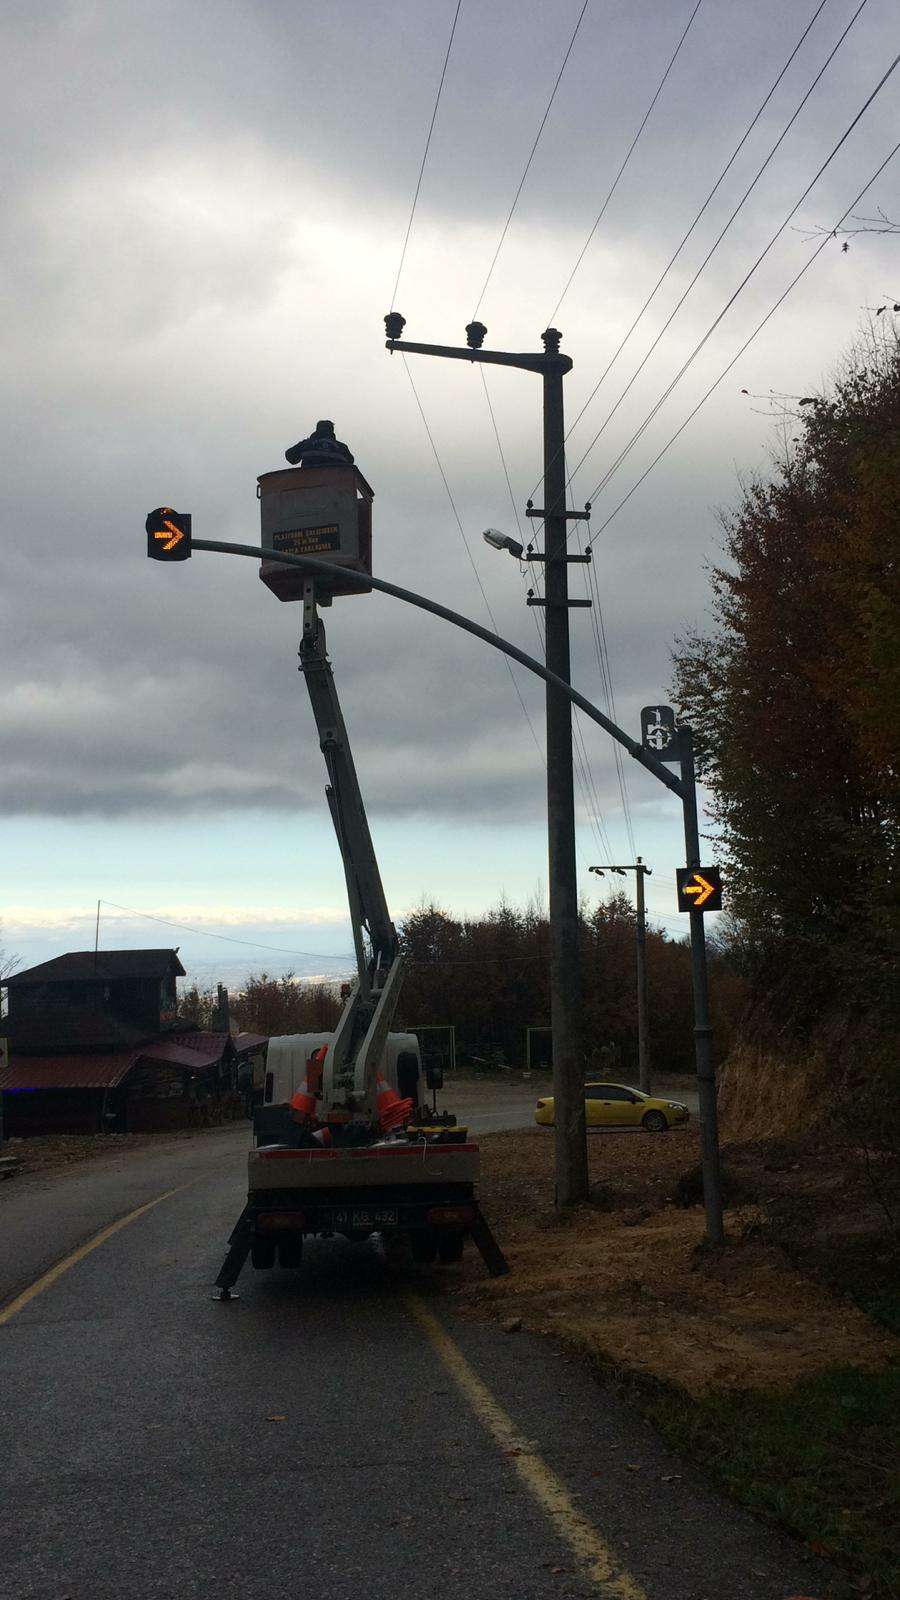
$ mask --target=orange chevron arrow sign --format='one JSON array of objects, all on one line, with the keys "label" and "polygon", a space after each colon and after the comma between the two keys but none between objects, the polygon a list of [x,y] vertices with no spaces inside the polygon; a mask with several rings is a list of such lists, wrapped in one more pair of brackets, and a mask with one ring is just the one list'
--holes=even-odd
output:
[{"label": "orange chevron arrow sign", "polygon": [[167,507],[160,507],[148,514],[145,525],[148,538],[147,553],[151,559],[169,561],[187,560],[191,554],[191,514],[178,513]]},{"label": "orange chevron arrow sign", "polygon": [[702,866],[694,869],[676,869],[678,910],[684,912],[695,911],[712,911],[722,909],[722,886],[720,868]]}]

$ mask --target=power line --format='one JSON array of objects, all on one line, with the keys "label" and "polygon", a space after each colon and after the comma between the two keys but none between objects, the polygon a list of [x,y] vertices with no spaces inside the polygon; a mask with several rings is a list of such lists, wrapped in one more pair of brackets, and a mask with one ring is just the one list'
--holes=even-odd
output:
[{"label": "power line", "polygon": [[583,4],[547,104],[504,225],[487,274],[472,315],[472,321],[476,318],[489,284],[540,140],[565,69],[590,0],[584,0]]},{"label": "power line", "polygon": [[[609,374],[695,230],[798,53],[822,11],[829,0],[820,0],[816,10],[778,74],[708,194],[650,292],[567,431],[566,438],[570,436]],[[532,491],[532,499],[543,481],[542,476]]]},{"label": "power line", "polygon": [[420,168],[414,194],[396,278],[390,302],[390,309],[394,310],[398,288],[406,254],[433,132],[461,6],[462,0],[457,0],[455,12],[426,140]]},{"label": "power line", "polygon": [[[448,479],[420,398],[404,354],[403,363],[444,488],[470,564],[495,633],[499,632],[494,614],[471,551]],[[531,717],[508,658],[504,655],[504,662],[516,695],[540,757],[544,762],[544,754],[537,737]]]},{"label": "power line", "polygon": [[[573,763],[589,823],[596,843],[601,852],[611,853],[611,846],[585,741],[583,728],[578,708],[573,706]],[[545,654],[545,641],[537,610],[529,607],[533,619],[539,642],[541,655]],[[528,580],[526,573],[520,569],[524,587]]]},{"label": "power line", "polygon": [[771,318],[780,307],[832,238],[835,230],[840,227],[900,150],[900,142],[898,142],[831,230],[824,237],[813,253],[727,365],[706,391],[684,420],[625,495],[592,536],[592,540],[597,538],[608,526],[683,432]]},{"label": "power line", "polygon": [[[857,8],[734,209],[626,385],[574,468],[573,475],[579,471],[668,330],[672,322],[727,233],[840,48],[868,1],[860,0]],[[864,107],[803,194],[790,214],[753,266],[705,337],[708,338],[787,226],[791,218],[856,124],[869,102]],[[608,371],[608,366],[575,420],[574,427],[596,394]],[[693,354],[698,354],[704,339]]]},{"label": "power line", "polygon": [[599,212],[571,271],[561,294],[548,320],[548,326],[552,326],[601,221],[653,111],[700,7],[702,0],[696,0],[694,7],[635,135],[602,204]]},{"label": "power line", "polygon": [[174,920],[145,912],[103,899],[99,903],[138,917],[178,929],[203,938],[215,939],[251,948],[306,958],[333,962],[344,960],[355,964],[355,955],[332,952],[326,955],[320,952],[301,951],[262,944],[191,927]]},{"label": "power line", "polygon": [[[788,225],[819,179],[836,156],[867,110],[900,63],[900,52],[892,62],[777,230],[745,275],[694,349],[605,474],[590,497],[591,501],[604,488],[656,415],[713,334]],[[583,464],[584,455],[579,465]]]},{"label": "power line", "polygon": [[[590,609],[596,648],[601,669],[601,679],[604,683],[609,717],[615,723],[619,722],[613,687],[611,665],[595,564],[591,561],[585,564],[586,592],[594,603]],[[618,742],[614,741],[613,751],[618,785],[630,851],[633,857],[636,851],[624,765]]]},{"label": "power line", "polygon": [[[593,562],[586,562],[584,566],[584,579],[586,596],[593,601],[590,610],[591,628],[600,676],[601,690],[609,718],[616,723],[618,719],[612,683],[611,666],[598,584]],[[613,751],[615,769],[629,847],[632,854],[636,853],[624,765],[618,745],[614,740]],[[607,833],[605,840],[597,840],[607,854],[613,854]],[[587,755],[576,707],[576,721],[585,755]],[[580,536],[576,535],[580,554],[581,550]],[[536,578],[536,588],[541,581]]]},{"label": "power line", "polygon": [[[576,774],[590,825],[599,846],[603,848],[604,828],[602,813],[577,711],[574,707],[576,736],[581,749],[574,752]],[[479,365],[478,369],[493,430],[515,522],[520,539],[524,544],[526,536],[523,530],[497,422],[483,366]],[[529,608],[534,622],[543,655],[544,651],[544,641],[536,612],[533,608]],[[520,573],[525,580],[525,569],[520,565]]]}]

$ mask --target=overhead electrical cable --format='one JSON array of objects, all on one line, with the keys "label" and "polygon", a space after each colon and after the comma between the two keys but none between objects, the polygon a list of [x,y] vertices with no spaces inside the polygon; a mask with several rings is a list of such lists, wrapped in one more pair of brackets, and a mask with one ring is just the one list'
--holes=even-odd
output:
[{"label": "overhead electrical cable", "polygon": [[[602,204],[595,220],[548,321],[548,327],[552,325],[596,233],[602,219],[648,122],[702,3],[702,0],[696,0],[694,7],[636,132]],[[828,0],[822,0],[823,5]]]},{"label": "overhead electrical cable", "polygon": [[390,310],[394,309],[401,276],[413,223],[435,123],[461,7],[462,0],[457,0],[447,48],[424,148],[422,159],[413,197],[410,214],[404,239],[396,278],[390,301]]},{"label": "overhead electrical cable", "polygon": [[[768,91],[707,196],[610,359],[597,382],[568,428],[566,435],[567,440],[590,405],[649,308],[657,293],[691,237],[784,77],[792,64],[811,30],[829,0],[820,0],[810,20]],[[543,481],[543,475],[532,490],[532,499]]]},{"label": "overhead electrical cable", "polygon": [[[791,221],[815,185],[839,152],[866,112],[900,63],[900,53],[897,54],[805,189],[698,343],[604,475],[589,498],[593,500],[606,485],[650,424],[724,318]],[[586,459],[583,455],[575,472]]]},{"label": "overhead electrical cable", "polygon": [[[599,631],[594,606],[602,619],[598,588],[591,589],[588,578],[585,572],[585,591],[588,598],[592,599],[591,620],[599,672],[601,693],[607,714],[612,721],[617,721],[611,683],[609,655],[605,635],[605,628]],[[602,819],[602,809],[596,785],[590,765],[578,708],[573,706],[573,730],[576,742],[575,757],[577,771],[580,747],[582,762],[587,766],[587,780],[581,786],[589,811],[591,803],[585,791],[588,787],[592,793],[597,822],[601,822],[602,838],[594,826],[598,845],[608,856],[616,853],[611,844],[606,824]],[[626,831],[631,851],[635,851],[627,788],[627,781],[619,750],[614,742],[613,754]],[[538,621],[537,609],[532,611],[543,654],[544,636]],[[539,590],[540,580],[535,577],[534,586]],[[585,566],[593,575],[591,564],[585,562]]]},{"label": "overhead electrical cable", "polygon": [[[612,680],[612,672],[598,582],[594,562],[590,561],[581,564],[587,598],[593,601],[589,609],[593,639],[607,713],[612,722],[619,723]],[[615,769],[630,853],[635,855],[635,845],[625,769],[618,743],[613,741],[613,750]],[[582,555],[580,535],[576,532],[578,551]]]},{"label": "overhead electrical cable", "polygon": [[540,140],[583,19],[591,0],[584,1],[548,101],[505,222],[488,271],[472,315],[473,322],[477,316],[492,276]]},{"label": "overhead electrical cable", "polygon": [[[425,430],[462,542],[495,633],[499,632],[495,617],[473,556],[437,446],[405,356],[402,355],[403,363]],[[535,731],[532,719],[525,703],[509,659],[504,655],[504,661],[517,698],[542,762],[545,758]]]},{"label": "overhead electrical cable", "polygon": [[[573,477],[585,462],[663,338],[696,283],[715,253],[834,58],[868,1],[861,0],[854,13],[743,194],[622,391],[573,469]],[[792,217],[867,108],[868,100],[839,142],[738,288],[707,335],[712,332],[787,226]],[[574,427],[596,394],[605,377],[604,372],[571,426]],[[871,98],[880,90],[879,84]]]},{"label": "overhead electrical cable", "polygon": [[325,961],[346,961],[354,964],[356,958],[354,954],[335,952],[328,953],[301,951],[263,944],[188,926],[174,920],[145,912],[103,899],[99,903],[126,913],[187,932],[202,938],[208,938],[274,953]]},{"label": "overhead electrical cable", "polygon": [[781,306],[846,220],[853,212],[888,165],[900,151],[900,142],[898,142],[834,226],[823,238],[813,253],[719,375],[709,387],[676,430],[592,536],[592,542],[604,531],[683,432],[772,317]]},{"label": "overhead electrical cable", "polygon": [[[576,736],[581,745],[575,752],[576,776],[581,790],[586,812],[597,843],[601,850],[609,843],[605,834],[602,813],[577,711],[574,707]],[[509,471],[483,366],[477,365],[496,442],[512,510],[520,541],[524,544],[526,540],[512,486]],[[529,607],[541,646],[541,656],[544,656],[544,640],[535,609]],[[520,571],[525,579],[524,568],[520,565]]]}]

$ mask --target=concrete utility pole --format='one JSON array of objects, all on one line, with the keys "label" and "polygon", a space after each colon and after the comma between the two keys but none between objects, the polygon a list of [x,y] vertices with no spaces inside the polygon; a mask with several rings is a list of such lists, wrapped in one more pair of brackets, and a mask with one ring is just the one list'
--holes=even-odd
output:
[{"label": "concrete utility pole", "polygon": [[[556,1202],[561,1207],[586,1198],[589,1190],[581,1033],[581,993],[578,939],[578,915],[571,712],[569,696],[548,682],[546,696],[551,1011],[555,1116]],[[571,682],[568,608],[591,603],[568,597],[568,562],[586,559],[567,553],[566,524],[569,519],[586,519],[586,512],[566,512],[565,445],[563,379],[573,366],[571,358],[560,353],[561,333],[549,327],[542,335],[543,352],[516,353],[481,349],[487,328],[476,321],[466,326],[467,347],[448,347],[401,340],[405,319],[394,311],[385,317],[388,350],[516,367],[541,374],[543,383],[543,455],[545,508],[537,510],[529,506],[527,515],[545,519],[545,551],[527,558],[545,561],[545,598],[528,602],[546,606],[546,668],[567,685]]]},{"label": "concrete utility pole", "polygon": [[588,869],[601,876],[607,871],[623,875],[630,870],[636,873],[636,960],[639,1084],[642,1091],[647,1094],[651,1092],[646,963],[646,921],[644,877],[653,874],[638,855],[634,864],[593,866]]}]

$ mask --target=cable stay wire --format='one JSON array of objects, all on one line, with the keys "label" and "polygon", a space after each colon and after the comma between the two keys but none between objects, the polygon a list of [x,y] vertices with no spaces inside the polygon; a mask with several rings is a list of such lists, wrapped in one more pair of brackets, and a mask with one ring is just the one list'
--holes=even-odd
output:
[{"label": "cable stay wire", "polygon": [[[593,793],[594,816],[593,821],[594,837],[600,850],[608,858],[614,854],[602,808],[585,740],[585,730],[576,705],[573,709],[573,737],[575,741],[573,752],[582,794],[589,812],[588,789]],[[626,819],[626,831],[634,854],[634,840],[628,803],[628,788],[618,746],[613,740],[613,759],[617,768],[618,788]],[[609,716],[614,721],[618,719],[613,714],[613,702],[609,677],[609,653],[606,660],[597,639],[597,663],[601,672],[601,689]],[[536,631],[541,644],[541,654],[544,654],[544,635],[537,617],[541,615],[536,608],[530,608]],[[533,587],[540,593],[541,581],[539,572],[533,576]],[[520,575],[527,585],[529,575],[523,565],[519,565]],[[596,628],[596,619],[591,609],[591,621]],[[586,586],[586,593],[590,599],[592,594]],[[544,523],[540,522],[540,528],[544,531]],[[597,595],[597,608],[599,608],[599,595]]]},{"label": "cable stay wire", "polygon": [[[734,209],[619,396],[573,469],[573,477],[580,470],[663,338],[674,319],[751,194],[869,0],[860,0],[857,8]],[[685,365],[686,370],[786,228],[796,212],[852,131],[890,74],[891,68],[857,115],[742,281]],[[602,376],[579,415],[580,417],[603,381]]]},{"label": "cable stay wire", "polygon": [[[899,52],[877,84],[783,221],[742,279],[723,307],[636,430],[604,474],[590,498],[594,498],[608,483],[705,346],[789,224],[819,179],[833,160],[900,63]],[[583,464],[585,457],[581,457],[578,467]]]},{"label": "cable stay wire", "polygon": [[404,264],[418,201],[433,132],[461,7],[462,0],[457,1],[448,43],[425,143],[422,159],[415,188],[408,222],[401,252],[400,260],[390,302],[390,309],[394,310],[401,276]]},{"label": "cable stay wire", "polygon": [[[612,672],[604,618],[594,561],[585,564],[585,586],[588,597],[593,599],[591,610],[595,643],[606,687],[606,695],[609,719],[618,724],[618,716],[612,679]],[[636,849],[629,802],[627,779],[619,743],[614,742],[614,755],[618,785],[624,816],[626,832],[631,853],[633,857]]]},{"label": "cable stay wire", "polygon": [[[596,844],[600,852],[613,853],[587,749],[581,717],[577,707],[573,707],[573,758],[575,771],[589,823]],[[537,608],[529,607],[539,641],[541,657],[545,656],[545,639]],[[520,566],[524,592],[530,575]]]},{"label": "cable stay wire", "polygon": [[[552,326],[583,260],[592,242],[605,213],[648,122],[703,1],[697,0],[693,9],[628,149],[602,204],[595,220],[546,325]],[[823,5],[828,0],[822,0]]]},{"label": "cable stay wire", "polygon": [[[598,581],[593,560],[582,564],[582,570],[586,596],[592,601],[589,611],[593,639],[607,712],[612,722],[619,723],[612,680],[612,672]],[[624,819],[627,839],[632,856],[636,853],[625,769],[618,743],[614,741],[613,751],[617,781]],[[578,553],[582,554],[581,535],[575,522]]]},{"label": "cable stay wire", "polygon": [[[598,581],[593,561],[582,565],[586,597],[592,601],[589,611],[594,646],[600,678],[601,690],[607,714],[613,722],[619,722],[612,681],[612,672]],[[619,746],[614,742],[614,761],[627,838],[633,856],[636,848],[631,817],[626,773]],[[583,553],[580,535],[576,521],[576,537],[579,554]],[[613,853],[607,836],[606,845],[609,854]],[[540,581],[538,577],[535,586],[539,589]]]},{"label": "cable stay wire", "polygon": [[204,939],[208,938],[274,953],[324,961],[337,962],[345,961],[353,964],[356,960],[355,954],[336,952],[329,953],[302,951],[263,944],[188,926],[172,919],[148,913],[101,898],[100,904],[114,908],[125,913],[168,926],[193,934]]},{"label": "cable stay wire", "polygon": [[[598,846],[603,850],[605,841],[608,846],[608,837],[605,833],[602,813],[577,709],[573,708],[575,712],[576,738],[580,744],[580,750],[575,750],[575,770],[589,822]],[[527,537],[522,526],[505,455],[484,369],[480,364],[478,368],[513,514],[520,540],[524,543]],[[545,653],[543,635],[535,608],[528,608],[533,619],[541,649],[541,658]],[[520,562],[519,569],[523,580],[527,582],[525,567]]]},{"label": "cable stay wire", "polygon": [[828,233],[823,238],[815,250],[716,379],[708,388],[680,425],[641,474],[622,499],[608,515],[591,537],[592,542],[601,535],[680,436],[787,298],[834,236],[834,234],[852,214],[881,174],[900,151],[900,140],[888,155]]},{"label": "cable stay wire", "polygon": [[[640,323],[701,220],[793,62],[821,13],[830,0],[819,0],[817,7],[793,49],[772,84],[688,228],[597,381],[566,432],[567,441],[597,394]],[[543,481],[543,474],[530,492],[533,499]]]},{"label": "cable stay wire", "polygon": [[486,277],[474,308],[471,320],[476,319],[491,279],[545,126],[564,72],[573,48],[590,0],[584,1],[548,101],[505,222]]},{"label": "cable stay wire", "polygon": [[[446,492],[449,504],[495,634],[499,632],[494,614],[471,550],[437,446],[405,355],[402,355],[403,365],[413,393],[434,458]],[[503,659],[513,687],[540,758],[545,763],[545,755],[537,736],[532,719],[524,700],[516,677],[509,659],[504,654]]]}]

